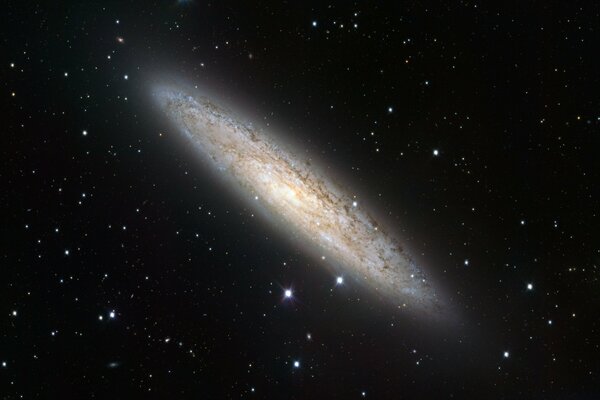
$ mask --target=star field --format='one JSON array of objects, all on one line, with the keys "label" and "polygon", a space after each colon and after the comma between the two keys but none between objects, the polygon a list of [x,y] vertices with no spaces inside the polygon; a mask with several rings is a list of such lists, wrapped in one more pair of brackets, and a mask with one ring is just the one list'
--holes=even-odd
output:
[{"label": "star field", "polygon": [[[174,0],[162,2],[61,2],[50,5],[23,1],[4,6],[2,74],[3,130],[0,146],[0,264],[0,395],[3,399],[54,398],[344,398],[596,398],[600,396],[598,330],[600,240],[599,79],[599,6],[593,2],[494,4],[479,2],[211,2]],[[423,268],[437,281],[456,311],[453,326],[443,326],[386,304],[343,272],[321,267],[332,260],[265,222],[253,206],[228,192],[218,173],[211,173],[165,118],[152,110],[147,87],[159,77],[208,88],[253,117],[259,130],[283,133],[297,151],[349,192],[348,210],[369,208],[386,229],[394,229]]]}]

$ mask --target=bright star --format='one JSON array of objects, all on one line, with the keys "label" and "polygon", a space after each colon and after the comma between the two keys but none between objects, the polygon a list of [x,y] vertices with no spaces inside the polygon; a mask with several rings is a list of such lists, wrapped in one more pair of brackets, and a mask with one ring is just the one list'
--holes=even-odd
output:
[{"label": "bright star", "polygon": [[343,284],[343,278],[344,277],[340,276],[336,278],[336,283],[339,285]]},{"label": "bright star", "polygon": [[298,361],[294,361],[293,365],[295,369],[296,368],[299,368],[300,366],[300,362]]},{"label": "bright star", "polygon": [[291,298],[292,296],[292,290],[290,289],[286,289],[284,293],[284,296],[287,298]]},{"label": "bright star", "polygon": [[506,350],[503,354],[504,358],[508,358],[509,356],[509,352],[507,351]]},{"label": "bright star", "polygon": [[533,289],[533,285],[532,283],[528,283],[527,286],[527,290],[531,290]]}]

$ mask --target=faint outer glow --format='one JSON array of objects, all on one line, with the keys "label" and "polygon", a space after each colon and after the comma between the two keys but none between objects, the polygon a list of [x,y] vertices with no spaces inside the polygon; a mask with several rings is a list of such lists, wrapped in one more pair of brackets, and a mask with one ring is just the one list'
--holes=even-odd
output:
[{"label": "faint outer glow", "polygon": [[[380,227],[379,223],[362,207],[356,207],[356,201],[332,181],[321,175],[317,169],[308,162],[285,150],[258,129],[235,118],[231,112],[223,109],[206,97],[195,98],[178,89],[171,87],[159,87],[154,93],[156,100],[184,136],[189,139],[201,155],[222,175],[255,204],[279,225],[284,227],[312,246],[313,250],[329,260],[328,265],[339,266],[382,296],[399,306],[406,305],[407,309],[438,317],[447,317],[437,295],[411,257],[401,244]],[[285,293],[286,298],[292,297],[289,288]]]}]

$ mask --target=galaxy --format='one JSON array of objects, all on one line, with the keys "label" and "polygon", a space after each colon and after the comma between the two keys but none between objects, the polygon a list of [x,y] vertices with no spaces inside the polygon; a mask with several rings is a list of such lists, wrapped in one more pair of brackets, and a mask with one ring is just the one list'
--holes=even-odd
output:
[{"label": "galaxy", "polygon": [[257,2],[184,0],[108,2],[10,2],[3,7],[2,89],[3,125],[0,146],[0,398],[5,399],[332,399],[600,399],[598,332],[600,240],[599,81],[599,5],[594,2],[509,3],[416,1]]},{"label": "galaxy", "polygon": [[[337,260],[357,277],[379,291],[396,305],[439,318],[442,314],[441,306],[424,276],[407,253],[379,228],[379,224],[358,208],[358,202],[333,186],[331,182],[317,175],[307,162],[294,159],[279,146],[266,140],[254,127],[240,122],[205,97],[198,100],[174,88],[160,88],[155,90],[154,96],[177,126],[207,158],[213,160],[217,169],[228,171],[239,187],[246,189],[246,197],[261,203],[274,214],[281,215],[282,225],[294,225],[299,232]],[[338,279],[337,284],[344,283]]]}]

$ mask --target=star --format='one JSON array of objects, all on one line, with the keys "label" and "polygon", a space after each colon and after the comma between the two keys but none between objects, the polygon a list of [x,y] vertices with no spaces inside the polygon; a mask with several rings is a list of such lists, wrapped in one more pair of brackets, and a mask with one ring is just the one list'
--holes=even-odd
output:
[{"label": "star", "polygon": [[504,351],[503,356],[505,358],[509,358],[509,354],[510,355],[508,351]]},{"label": "star", "polygon": [[293,293],[291,289],[286,289],[284,292],[284,296],[287,298],[291,298]]},{"label": "star", "polygon": [[527,286],[527,290],[531,290],[533,289],[533,285],[532,283],[528,283]]},{"label": "star", "polygon": [[336,284],[340,285],[343,284],[343,278],[342,276],[338,276],[336,279]]},{"label": "star", "polygon": [[434,149],[433,151],[433,155],[436,156],[440,155],[439,154],[439,150],[438,149]]},{"label": "star", "polygon": [[296,361],[293,362],[294,369],[295,368],[299,368],[300,366],[300,362],[296,360]]},{"label": "star", "polygon": [[112,320],[113,319],[117,316],[116,315],[115,311],[111,311],[109,314],[109,316]]}]

